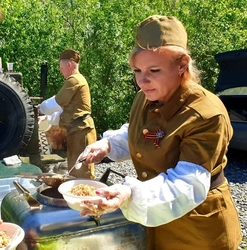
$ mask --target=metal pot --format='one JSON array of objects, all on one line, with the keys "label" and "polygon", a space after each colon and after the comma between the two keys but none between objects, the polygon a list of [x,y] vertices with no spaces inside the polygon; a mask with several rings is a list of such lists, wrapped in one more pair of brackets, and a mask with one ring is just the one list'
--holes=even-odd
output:
[{"label": "metal pot", "polygon": [[43,204],[48,206],[61,207],[68,207],[67,203],[63,198],[63,197],[58,191],[58,189],[51,186],[47,186],[46,184],[42,184],[41,186],[37,188],[36,199],[39,201]]}]

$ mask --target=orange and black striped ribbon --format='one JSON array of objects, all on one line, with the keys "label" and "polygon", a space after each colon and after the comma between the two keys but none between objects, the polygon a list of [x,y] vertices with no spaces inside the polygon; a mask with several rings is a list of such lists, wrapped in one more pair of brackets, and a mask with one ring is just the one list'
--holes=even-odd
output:
[{"label": "orange and black striped ribbon", "polygon": [[158,131],[154,133],[152,132],[148,132],[148,131],[144,134],[144,138],[146,139],[153,140],[153,145],[154,143],[155,148],[160,148],[159,143],[162,138],[166,135],[165,131],[162,131],[160,128]]}]

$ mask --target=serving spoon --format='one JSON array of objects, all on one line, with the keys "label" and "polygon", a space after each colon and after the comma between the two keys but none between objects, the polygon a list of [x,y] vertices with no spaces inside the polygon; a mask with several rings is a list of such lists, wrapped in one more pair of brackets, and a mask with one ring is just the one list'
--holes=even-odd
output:
[{"label": "serving spoon", "polygon": [[[85,156],[77,160],[73,167],[68,171],[68,175],[70,174],[73,169],[79,170],[82,166],[82,163],[87,159],[89,152],[86,151],[90,151],[86,149],[86,150],[81,154]],[[95,155],[100,152],[100,150],[96,150],[92,153]]]},{"label": "serving spoon", "polygon": [[86,156],[85,158],[81,159],[78,160],[70,170],[69,170],[67,174],[64,175],[70,175],[71,171],[74,169],[79,170],[81,168],[82,164],[87,158]]}]

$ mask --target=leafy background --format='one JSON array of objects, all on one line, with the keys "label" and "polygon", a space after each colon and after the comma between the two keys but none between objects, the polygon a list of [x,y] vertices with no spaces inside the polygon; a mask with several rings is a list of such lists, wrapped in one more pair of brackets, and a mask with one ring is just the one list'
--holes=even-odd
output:
[{"label": "leafy background", "polygon": [[3,62],[3,66],[6,70],[6,62],[14,62],[14,70],[23,74],[23,84],[28,93],[32,97],[40,96],[40,69],[42,64],[47,63],[48,67],[48,87],[44,97],[48,98],[56,93],[62,85],[63,79],[59,72],[58,59],[60,52],[68,47],[78,50],[82,57],[80,68],[81,73],[86,77],[91,89],[93,114],[98,133],[102,133],[104,130],[117,128],[122,124],[128,121],[129,110],[136,91],[136,87],[128,63],[128,57],[133,47],[133,36],[136,25],[146,17],[153,14],[172,15],[177,16],[184,24],[189,34],[189,46],[192,57],[196,62],[197,66],[202,72],[202,85],[213,92],[217,80],[218,66],[214,58],[215,54],[227,51],[247,48],[247,0],[170,0],[164,1],[160,0],[144,1],[128,0],[124,1],[114,0],[35,0],[5,0],[0,4],[4,17],[0,27],[0,56]]}]

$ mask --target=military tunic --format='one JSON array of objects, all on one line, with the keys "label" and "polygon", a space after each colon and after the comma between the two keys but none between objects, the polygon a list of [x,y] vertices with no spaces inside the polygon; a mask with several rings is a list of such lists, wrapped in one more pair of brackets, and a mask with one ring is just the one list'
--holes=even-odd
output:
[{"label": "military tunic", "polygon": [[[90,115],[84,119],[81,119],[83,116],[91,114],[91,100],[89,87],[87,82],[83,75],[79,73],[70,76],[66,79],[62,87],[55,97],[57,103],[63,108],[63,112],[61,113],[60,118],[59,126],[66,128],[67,132],[67,147],[68,169],[70,169],[75,163],[78,157],[85,148],[88,145],[96,141],[96,132],[94,123],[93,119]],[[80,170],[72,170],[71,175],[82,178],[94,178],[94,164],[89,164],[88,166],[84,166],[84,164]]]},{"label": "military tunic", "polygon": [[[226,153],[228,145],[233,133],[228,114],[224,106],[217,96],[208,91],[198,84],[191,84],[184,87],[181,86],[167,103],[149,102],[142,91],[138,93],[135,99],[131,110],[128,135],[129,147],[132,159],[137,172],[138,178],[143,181],[153,178],[162,172],[166,173],[167,169],[174,168],[179,161],[191,162],[202,166],[210,172],[212,176],[218,173],[224,169],[227,163]],[[148,228],[148,250],[157,250],[236,250],[241,241],[241,230],[238,215],[229,190],[227,179],[220,186],[214,189],[210,190],[205,201],[193,210],[186,214],[180,218],[161,226]],[[155,139],[150,135],[158,134],[162,136]]]}]

